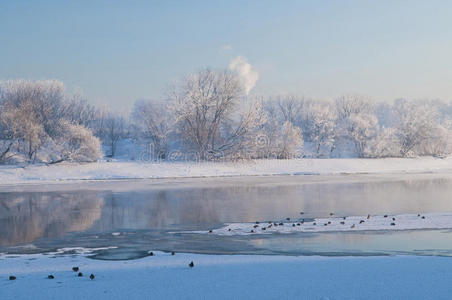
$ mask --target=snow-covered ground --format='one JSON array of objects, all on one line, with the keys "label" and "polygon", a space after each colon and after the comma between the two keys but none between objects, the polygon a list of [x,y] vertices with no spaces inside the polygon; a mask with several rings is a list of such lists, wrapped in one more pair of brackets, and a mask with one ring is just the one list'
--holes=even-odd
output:
[{"label": "snow-covered ground", "polygon": [[121,161],[89,163],[85,164],[66,163],[51,165],[0,166],[0,184],[42,183],[47,182],[58,182],[78,180],[138,179],[151,178],[213,177],[218,176],[249,176],[268,175],[335,174],[358,174],[363,173],[376,174],[399,173],[452,173],[452,157],[444,159],[429,157],[414,158],[361,159],[304,159],[282,160],[257,160],[234,163],[210,162],[197,163],[191,162],[164,162],[160,163]]},{"label": "snow-covered ground", "polygon": [[260,234],[283,233],[310,232],[366,231],[385,230],[407,230],[430,229],[448,229],[452,228],[452,213],[430,213],[428,214],[412,214],[369,216],[355,216],[324,218],[320,218],[306,221],[302,219],[267,222],[245,223],[230,223],[221,228],[208,231],[192,231],[192,233],[227,235],[245,235]]},{"label": "snow-covered ground", "polygon": [[[386,257],[314,257],[218,255],[175,254],[155,252],[155,255],[136,260],[120,261],[109,261],[93,260],[81,255],[45,255],[41,254],[10,257],[0,256],[0,299],[180,299],[450,299],[450,286],[452,275],[452,258],[442,257],[396,256]],[[79,267],[84,276],[79,278],[71,269],[75,266]],[[11,275],[16,276],[17,280],[8,280]],[[90,273],[95,275],[94,281],[89,278]],[[188,265],[191,261],[195,262],[192,269]],[[46,278],[50,274],[54,275],[54,279]]]}]

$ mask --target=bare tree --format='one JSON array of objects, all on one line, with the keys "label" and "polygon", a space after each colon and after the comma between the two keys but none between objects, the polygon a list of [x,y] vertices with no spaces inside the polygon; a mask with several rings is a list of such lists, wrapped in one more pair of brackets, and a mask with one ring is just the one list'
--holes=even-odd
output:
[{"label": "bare tree", "polygon": [[127,136],[127,127],[126,120],[122,116],[112,113],[111,112],[104,122],[104,132],[102,138],[105,143],[109,148],[110,152],[107,156],[110,157],[115,157],[118,143],[119,141]]}]

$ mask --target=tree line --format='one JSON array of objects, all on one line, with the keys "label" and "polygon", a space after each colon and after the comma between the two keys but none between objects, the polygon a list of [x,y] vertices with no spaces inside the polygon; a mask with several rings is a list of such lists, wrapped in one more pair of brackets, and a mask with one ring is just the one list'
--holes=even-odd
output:
[{"label": "tree line", "polygon": [[[188,75],[171,88],[164,99],[156,101],[137,100],[130,115],[124,116],[109,109],[91,104],[81,94],[67,94],[63,83],[59,81],[44,81],[16,80],[0,82],[0,163],[31,162],[55,163],[65,161],[88,162],[95,161],[103,157],[118,157],[118,148],[125,144],[140,149],[152,160],[226,160],[271,158],[284,159],[310,157],[320,158],[343,157],[408,157],[425,155],[446,156],[452,152],[451,137],[452,103],[435,100],[424,100],[410,101],[399,99],[392,102],[376,102],[367,97],[353,94],[341,96],[333,100],[314,100],[299,96],[289,95],[271,97],[249,96],[236,73],[228,71],[216,71],[205,69]],[[144,159],[135,156],[130,159]]]}]

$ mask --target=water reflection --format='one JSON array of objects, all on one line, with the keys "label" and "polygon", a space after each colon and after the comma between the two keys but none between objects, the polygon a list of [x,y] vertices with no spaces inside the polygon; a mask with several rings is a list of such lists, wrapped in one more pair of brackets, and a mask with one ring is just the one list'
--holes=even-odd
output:
[{"label": "water reflection", "polygon": [[22,243],[29,243],[38,238],[45,237],[49,238],[62,236],[68,232],[89,230],[93,223],[101,217],[104,199],[96,193],[88,192],[68,192],[64,193],[0,193],[0,245],[9,246],[13,246]]},{"label": "water reflection", "polygon": [[[245,253],[303,253],[314,252],[334,253],[360,251],[400,251],[420,249],[418,244],[425,240],[435,246],[435,240],[451,240],[449,232],[436,232],[427,234],[423,232],[386,234],[373,233],[357,234],[307,234],[284,236],[235,238],[170,234],[170,231],[208,229],[229,222],[247,222],[284,219],[288,217],[299,218],[301,210],[306,213],[302,217],[326,217],[331,212],[340,215],[391,214],[429,212],[452,212],[452,202],[449,198],[452,193],[451,177],[438,178],[427,175],[420,177],[407,176],[385,180],[354,177],[350,180],[309,180],[302,176],[235,179],[235,183],[229,179],[209,179],[209,184],[189,185],[180,184],[164,185],[142,183],[132,190],[120,188],[121,182],[112,190],[99,187],[93,190],[54,191],[50,192],[0,192],[0,251],[16,251],[13,246],[31,243],[43,249],[71,246],[108,246],[112,244],[135,251],[148,249],[175,250],[196,252]],[[440,244],[435,249],[452,250],[452,243]],[[413,242],[398,243],[393,237]],[[116,231],[123,232],[119,237],[110,234]]]}]

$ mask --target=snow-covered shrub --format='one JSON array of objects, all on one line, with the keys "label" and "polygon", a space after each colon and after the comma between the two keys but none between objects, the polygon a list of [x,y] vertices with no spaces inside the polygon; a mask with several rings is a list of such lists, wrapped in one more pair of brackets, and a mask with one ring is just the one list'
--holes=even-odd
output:
[{"label": "snow-covered shrub", "polygon": [[100,140],[93,135],[91,131],[82,125],[74,125],[67,121],[63,120],[60,124],[58,135],[54,140],[56,149],[60,155],[60,161],[86,162],[92,162],[102,157]]},{"label": "snow-covered shrub", "polygon": [[368,141],[366,147],[364,151],[364,156],[369,157],[379,158],[390,157],[397,157],[401,156],[400,145],[398,137],[395,128],[382,128],[374,138]]},{"label": "snow-covered shrub", "polygon": [[452,152],[452,134],[451,130],[446,127],[442,125],[437,125],[432,131],[429,138],[425,140],[418,146],[416,150],[417,150],[418,154],[423,155],[430,155],[442,157],[450,155]]}]

